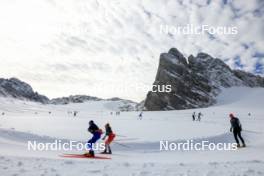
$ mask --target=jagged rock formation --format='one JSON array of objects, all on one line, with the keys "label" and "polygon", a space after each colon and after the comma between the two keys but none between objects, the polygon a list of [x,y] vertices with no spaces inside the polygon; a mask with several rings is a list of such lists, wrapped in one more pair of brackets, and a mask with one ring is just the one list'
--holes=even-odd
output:
[{"label": "jagged rock formation", "polygon": [[0,78],[0,96],[5,97],[10,97],[18,99],[25,100],[33,101],[43,103],[48,103],[49,101],[49,99],[45,96],[41,95],[36,92],[33,91],[32,87],[28,84],[16,78],[6,79],[4,79]]},{"label": "jagged rock formation", "polygon": [[144,109],[145,100],[144,100],[140,102],[136,105],[136,110],[139,111],[143,111]]},{"label": "jagged rock formation", "polygon": [[139,106],[139,104],[133,101],[125,99],[122,99],[118,97],[115,97],[111,98],[105,100],[107,101],[113,101],[118,102],[119,106],[118,104],[118,109],[121,111],[138,111],[139,109],[138,104]]},{"label": "jagged rock formation", "polygon": [[177,49],[173,48],[167,53],[160,54],[160,61],[154,85],[172,85],[172,91],[168,93],[160,92],[148,92],[144,105],[146,110],[163,110],[186,109],[204,107],[210,106],[216,102],[215,98],[220,92],[222,88],[226,88],[234,86],[264,87],[264,78],[239,70],[231,70],[230,67],[221,60],[217,58],[214,58],[209,55],[204,53],[200,53],[195,57],[191,55],[186,59]]},{"label": "jagged rock formation", "polygon": [[116,97],[107,99],[104,99],[96,97],[84,95],[73,95],[68,97],[57,98],[50,100],[51,105],[52,104],[59,105],[64,105],[72,103],[84,103],[88,101],[103,101],[116,102],[117,107],[115,107],[116,110],[121,111],[137,111],[138,109],[137,105],[139,104],[130,100],[127,100]]},{"label": "jagged rock formation", "polygon": [[55,98],[50,100],[45,96],[33,91],[32,87],[28,84],[16,78],[6,79],[4,79],[0,78],[0,97],[9,97],[22,100],[25,100],[38,102],[46,104],[63,105],[73,103],[83,103],[89,101],[103,101],[116,102],[117,105],[116,109],[119,111],[135,111],[139,110],[138,103],[134,102],[130,100],[127,100],[116,97],[107,99],[104,99],[92,96],[82,95],[72,95],[68,97]]},{"label": "jagged rock formation", "polygon": [[120,100],[118,104],[119,104],[118,107],[119,111],[138,111],[137,104],[138,106],[138,104],[132,101],[128,100]]},{"label": "jagged rock formation", "polygon": [[55,104],[57,105],[61,104],[62,106],[62,104],[77,103],[82,103],[88,101],[98,101],[103,100],[103,99],[96,97],[84,95],[74,95],[67,97],[55,98],[51,100],[50,101],[51,104]]}]

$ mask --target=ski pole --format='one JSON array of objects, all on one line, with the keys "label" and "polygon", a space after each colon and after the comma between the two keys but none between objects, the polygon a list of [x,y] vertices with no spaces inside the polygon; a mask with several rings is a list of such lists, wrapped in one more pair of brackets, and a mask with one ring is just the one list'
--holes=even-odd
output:
[{"label": "ski pole", "polygon": [[122,137],[126,137],[128,136],[121,135],[117,135],[116,136]]},{"label": "ski pole", "polygon": [[112,142],[114,143],[127,148],[130,148],[130,146],[123,144],[122,144],[118,142],[114,142],[116,141]]}]

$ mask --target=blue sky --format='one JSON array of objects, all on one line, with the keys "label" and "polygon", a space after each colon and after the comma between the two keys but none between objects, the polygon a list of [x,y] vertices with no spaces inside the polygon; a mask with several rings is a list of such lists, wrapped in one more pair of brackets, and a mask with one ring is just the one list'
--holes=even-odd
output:
[{"label": "blue sky", "polygon": [[[172,0],[107,0],[62,0],[0,0],[0,78],[17,77],[31,84],[35,90],[50,97],[67,96],[71,94],[84,94],[107,98],[117,96],[139,101],[145,98],[146,92],[142,87],[151,85],[155,79],[160,53],[167,52],[171,47],[176,47],[186,56],[191,54],[195,55],[199,52],[205,52],[215,57],[223,59],[230,67],[240,69],[258,74],[263,74],[264,54],[264,1],[258,0],[238,0],[234,1],[228,0],[184,0],[180,1]],[[223,26],[236,27],[239,32],[235,35],[172,35],[160,33],[160,25],[183,26],[190,24],[195,26],[208,25],[215,27]]]}]

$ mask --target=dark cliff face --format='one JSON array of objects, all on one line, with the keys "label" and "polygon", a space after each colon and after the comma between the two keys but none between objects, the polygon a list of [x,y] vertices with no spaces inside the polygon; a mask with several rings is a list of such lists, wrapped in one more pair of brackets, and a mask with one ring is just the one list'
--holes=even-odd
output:
[{"label": "dark cliff face", "polygon": [[236,70],[232,70],[221,60],[204,53],[200,53],[195,57],[191,55],[186,59],[177,49],[173,48],[167,53],[160,54],[160,62],[155,81],[153,85],[172,85],[172,91],[168,93],[160,92],[149,92],[145,101],[145,109],[153,111],[158,110],[186,109],[204,107],[210,106],[216,102],[215,98],[220,92],[222,88],[226,88],[236,86],[264,87],[264,78],[242,71]]},{"label": "dark cliff face", "polygon": [[56,105],[62,104],[77,103],[83,103],[87,101],[99,101],[103,100],[103,99],[91,96],[83,95],[74,95],[67,97],[55,98],[51,100],[50,101],[51,104],[58,104]]},{"label": "dark cliff face", "polygon": [[49,101],[49,99],[45,96],[41,95],[36,92],[33,91],[32,87],[28,84],[19,80],[20,79],[14,78],[10,78],[12,79],[0,79],[0,96],[5,97],[10,97],[19,99],[24,100],[28,100],[43,103],[48,103]]}]

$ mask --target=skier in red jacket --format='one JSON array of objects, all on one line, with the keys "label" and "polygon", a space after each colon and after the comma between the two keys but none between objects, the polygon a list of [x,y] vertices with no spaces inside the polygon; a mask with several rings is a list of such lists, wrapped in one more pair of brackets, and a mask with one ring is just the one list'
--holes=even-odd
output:
[{"label": "skier in red jacket", "polygon": [[[109,123],[108,122],[105,126],[105,135],[102,139],[105,140],[105,146],[105,150],[101,153],[104,154],[112,154],[112,153],[110,145],[114,139],[116,135],[114,134],[111,127]],[[108,135],[108,138],[106,140],[105,139]]]}]

